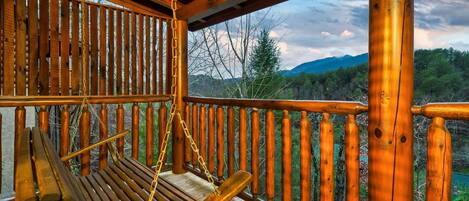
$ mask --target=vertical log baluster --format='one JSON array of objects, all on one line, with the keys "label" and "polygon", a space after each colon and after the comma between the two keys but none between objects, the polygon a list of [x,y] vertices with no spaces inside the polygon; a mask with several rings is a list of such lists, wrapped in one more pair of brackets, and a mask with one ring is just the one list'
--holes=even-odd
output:
[{"label": "vertical log baluster", "polygon": [[216,115],[217,121],[216,119],[217,129],[217,175],[219,179],[219,180],[223,180],[224,170],[224,120],[224,110],[223,106],[218,106],[217,109]]},{"label": "vertical log baluster", "polygon": [[[124,112],[124,108],[122,104],[119,104],[116,111],[116,127],[117,133],[119,133],[125,130],[124,125],[124,118],[125,114]],[[117,148],[118,152],[122,158],[124,155],[124,149],[125,141],[125,137],[124,137],[117,139]]]},{"label": "vertical log baluster", "polygon": [[[82,111],[79,128],[80,126],[80,147],[83,148],[88,147],[90,144],[90,113],[87,106],[84,106]],[[90,174],[90,151],[87,151],[80,155],[81,169],[81,174],[82,176],[86,176]]]},{"label": "vertical log baluster", "polygon": [[[199,116],[198,111],[198,107],[196,103],[193,103],[192,106],[192,128],[192,133],[194,141],[197,144],[195,145],[199,145],[199,138],[198,121]],[[195,152],[192,152],[192,165],[194,169],[197,164],[197,156]],[[204,148],[200,146],[199,147],[199,149],[201,150]]]},{"label": "vertical log baluster", "polygon": [[[39,50],[49,50],[49,0],[43,0],[40,4],[40,11]],[[11,51],[12,55],[9,55],[9,49],[13,50],[12,45],[14,41],[10,38],[12,40],[5,41],[4,46],[4,69],[3,73],[4,77],[3,84],[3,95],[13,95],[13,79],[10,85],[10,78],[14,78],[13,73],[10,74],[9,66],[13,66],[13,60],[9,61],[14,58],[13,53],[15,52]],[[39,85],[38,87],[40,95],[49,95],[49,64],[47,58],[47,51],[39,51],[40,62],[39,75]],[[13,34],[8,31],[10,30],[8,25],[13,25],[5,22],[4,29],[4,41],[9,37],[13,37]],[[8,22],[7,18],[10,12],[6,12],[4,14],[5,21]],[[13,1],[2,1],[6,3],[10,2],[13,3]],[[4,10],[8,7],[4,6]],[[85,12],[89,11],[85,8]],[[11,47],[9,42],[12,42]],[[6,9],[8,11],[11,9]]]},{"label": "vertical log baluster", "polygon": [[452,154],[451,135],[445,125],[445,120],[440,117],[434,117],[428,131],[427,140],[427,158],[426,197],[428,201],[439,201],[443,200],[447,201],[451,200],[452,186]]},{"label": "vertical log baluster", "polygon": [[253,108],[251,114],[251,171],[252,175],[251,192],[252,195],[255,200],[259,194],[259,141],[260,121],[260,117],[257,108]]},{"label": "vertical log baluster", "polygon": [[163,21],[160,17],[158,20],[158,95],[160,95],[164,94],[163,89]]},{"label": "vertical log baluster", "polygon": [[69,40],[70,34],[70,7],[69,0],[63,0],[61,3],[61,30],[60,41],[61,59],[60,57],[61,64],[60,68],[61,74],[61,95],[69,95],[69,91],[70,87],[69,88],[70,73],[69,69],[70,39]]},{"label": "vertical log baluster", "polygon": [[[191,161],[191,147],[189,139],[184,135],[183,138],[184,136],[184,163],[187,164]],[[191,124],[190,117],[190,106],[187,102],[185,105],[184,111],[184,115],[185,121],[187,124],[188,129],[191,128],[190,122]],[[191,133],[191,136],[194,140],[194,137],[193,132],[189,132]]]},{"label": "vertical log baluster", "polygon": [[173,35],[171,25],[171,20],[167,20],[166,27],[167,27],[166,30],[167,31],[166,36],[166,89],[165,87],[166,93],[167,95],[171,94],[172,73],[172,66],[171,68],[172,62],[172,51],[171,47]]},{"label": "vertical log baluster", "polygon": [[330,119],[330,113],[323,113],[323,118],[320,124],[320,185],[320,197],[321,201],[334,201],[334,159],[334,138],[333,125]]},{"label": "vertical log baluster", "polygon": [[16,95],[26,95],[26,0],[16,1],[16,42],[15,40],[16,46],[16,67],[15,65],[16,71]]},{"label": "vertical log baluster", "polygon": [[[89,23],[86,23],[82,24],[82,56],[83,57],[79,58],[80,53],[77,54],[77,58],[81,59],[82,64],[78,68],[82,70],[81,79],[86,81],[86,84],[85,82],[81,82],[85,84],[84,86],[82,83],[82,94],[89,94],[90,90],[90,80],[89,82],[90,70],[89,68],[90,64],[89,53],[90,31],[90,27]],[[81,16],[82,18],[82,22],[89,22],[89,13],[90,13],[88,4],[83,7],[81,7],[83,15]],[[79,20],[80,16],[79,17],[78,15],[77,20]],[[79,21],[78,24],[80,24]],[[79,29],[78,27],[77,30]],[[79,85],[80,87],[80,82]]]},{"label": "vertical log baluster", "polygon": [[116,10],[116,46],[115,44],[116,50],[116,88],[117,88],[116,92],[118,95],[122,95],[123,93],[122,89],[123,85],[122,78],[123,74],[122,63],[122,14],[123,12],[119,10]]},{"label": "vertical log baluster", "polygon": [[[162,143],[164,136],[166,133],[167,112],[166,102],[161,102],[160,105],[158,119],[159,117],[159,124],[158,122],[159,127],[158,138],[158,154],[160,154],[161,153]],[[164,161],[166,161],[166,157],[164,157]]]},{"label": "vertical log baluster", "polygon": [[153,111],[154,113],[153,107],[151,102],[149,102],[147,106],[146,115],[146,164],[149,168],[150,167],[153,165],[153,154],[154,150],[153,148],[154,136],[153,115],[154,117]]},{"label": "vertical log baluster", "polygon": [[301,188],[300,197],[301,201],[311,201],[311,155],[312,157],[311,148],[311,123],[308,117],[308,113],[304,111],[301,112],[300,129],[300,171],[301,169],[300,176],[300,190]]},{"label": "vertical log baluster", "polygon": [[210,173],[214,174],[214,158],[215,146],[214,142],[215,134],[215,111],[213,105],[209,105],[208,114],[208,168]]},{"label": "vertical log baluster", "polygon": [[234,174],[235,156],[235,127],[234,110],[232,106],[229,106],[227,110],[228,115],[227,116],[227,135],[228,141],[227,139],[228,151],[228,176],[230,176]]},{"label": "vertical log baluster", "polygon": [[[108,137],[108,112],[107,105],[103,104],[102,103],[101,108],[99,114],[99,134],[100,140],[105,139]],[[99,169],[103,170],[106,166],[107,168],[108,157],[107,146],[108,145],[104,144],[99,147]]]},{"label": "vertical log baluster", "polygon": [[[207,127],[206,118],[206,108],[204,104],[202,104],[200,105],[199,118],[199,131],[200,143],[199,145],[200,149],[200,153],[205,162],[206,158],[207,160],[207,153],[206,155],[207,149],[206,142],[207,136],[206,138],[207,132],[207,130],[206,125]],[[199,163],[199,168],[201,168],[200,164]]]},{"label": "vertical log baluster", "polygon": [[49,11],[49,31],[50,35],[49,42],[49,52],[50,70],[49,74],[50,86],[50,95],[59,95],[59,76],[60,78],[59,71],[59,9],[58,11],[59,5],[58,0],[50,0],[49,3],[50,10]]},{"label": "vertical log baluster", "polygon": [[[60,156],[62,157],[68,155],[68,153],[70,149],[70,113],[68,110],[68,106],[66,105],[64,105],[62,109],[61,116],[61,126],[60,145]],[[63,162],[67,165],[69,164],[67,160],[66,162]]]},{"label": "vertical log baluster", "polygon": [[150,42],[151,41],[150,36],[150,16],[145,16],[145,63],[145,74],[145,94],[149,95],[151,92],[151,79],[150,81],[151,73],[151,61],[150,57],[151,53]]},{"label": "vertical log baluster", "polygon": [[282,120],[282,200],[292,200],[292,179],[291,181],[292,175],[292,150],[291,127],[291,122],[289,114],[287,110],[284,110]]},{"label": "vertical log baluster", "polygon": [[106,42],[106,37],[107,39],[106,32],[107,34],[106,28],[107,26],[106,21],[107,23],[106,13],[107,9],[103,6],[100,6],[99,9],[99,62],[99,95],[106,95]]},{"label": "vertical log baluster", "polygon": [[152,69],[152,94],[155,95],[157,94],[157,51],[157,17],[152,17],[152,45]]},{"label": "vertical log baluster", "polygon": [[115,77],[114,68],[115,68],[114,59],[118,57],[116,56],[115,58],[114,53],[115,48],[114,44],[115,40],[117,43],[118,37],[114,37],[114,9],[110,8],[109,10],[108,8],[108,38],[107,36],[109,50],[108,51],[108,60],[107,81],[108,82],[107,91],[108,95],[114,95],[115,86],[114,83],[116,81],[117,77]]},{"label": "vertical log baluster", "polygon": [[[3,0],[2,3],[2,12],[3,20],[2,24],[3,34],[3,72],[2,70],[3,76],[3,95],[14,95],[14,79],[15,53],[15,46],[14,42],[15,30],[15,25],[14,21],[15,17],[15,11],[14,7],[15,1],[11,0]],[[48,10],[49,6],[46,4],[47,6],[41,6],[41,19],[44,14],[48,14]],[[46,66],[41,64],[41,75],[45,74],[42,68]],[[47,13],[43,11],[45,7],[47,7]],[[42,32],[49,29],[41,29],[41,33]],[[49,78],[43,76],[40,78],[47,78],[47,83]],[[45,54],[40,55],[45,58]],[[41,79],[41,83],[46,81]],[[45,39],[44,36],[40,39]],[[48,65],[47,67],[47,73],[48,71]],[[43,40],[40,41],[43,42]]]},{"label": "vertical log baluster", "polygon": [[130,38],[129,19],[129,14],[127,10],[124,10],[123,14],[124,16],[124,22],[123,31],[124,31],[123,35],[124,41],[124,64],[123,69],[124,67],[123,77],[124,81],[123,86],[124,84],[124,89],[123,91],[125,95],[129,95],[129,88],[130,82],[129,84],[130,78]]},{"label": "vertical log baluster", "polygon": [[243,106],[239,111],[239,166],[240,170],[242,170],[246,171],[247,169],[247,123],[246,125],[247,117],[246,110]]},{"label": "vertical log baluster", "polygon": [[37,95],[38,90],[37,86],[38,76],[38,56],[39,52],[38,35],[38,2],[35,0],[28,0],[28,23],[29,45],[28,49],[29,51],[29,60],[28,64],[29,69],[28,90],[28,95]]},{"label": "vertical log baluster", "polygon": [[134,103],[132,109],[132,158],[136,160],[138,160],[139,144],[139,108],[138,103]]},{"label": "vertical log baluster", "polygon": [[275,118],[274,114],[272,110],[268,110],[266,113],[265,120],[266,124],[265,126],[266,160],[266,199],[269,200],[273,200],[275,196],[275,180],[274,182],[275,174]]},{"label": "vertical log baluster", "polygon": [[359,162],[359,129],[356,123],[356,119],[355,115],[349,114],[347,120],[345,127],[345,148],[346,182],[346,200],[350,201],[355,200],[359,200],[359,171],[360,173],[359,167],[360,163]]},{"label": "vertical log baluster", "polygon": [[90,5],[90,32],[91,54],[90,58],[91,68],[91,84],[89,85],[91,94],[93,95],[97,95],[98,93],[98,70],[99,66],[98,61],[98,45],[99,47],[98,40],[98,13],[97,6],[95,5]]},{"label": "vertical log baluster", "polygon": [[138,17],[138,29],[137,34],[138,32],[137,40],[138,46],[137,55],[138,53],[137,79],[138,87],[137,94],[143,94],[144,90],[144,85],[143,87],[144,79],[143,81],[144,74],[143,70],[144,70],[144,31],[143,29],[144,25],[144,18],[143,14],[139,14]]},{"label": "vertical log baluster", "polygon": [[136,19],[137,21],[136,15],[138,14],[134,13],[130,13],[131,15],[131,38],[130,42],[131,46],[131,75],[132,95],[136,95],[137,93],[137,58],[136,60],[137,54],[137,44],[136,46],[137,38],[137,24]]},{"label": "vertical log baluster", "polygon": [[45,133],[48,134],[49,124],[49,116],[48,112],[46,108],[46,106],[40,106],[40,109],[38,113],[38,125],[41,130]]},{"label": "vertical log baluster", "polygon": [[17,153],[19,148],[17,144],[18,142],[18,137],[23,134],[23,130],[25,129],[26,113],[25,108],[22,106],[18,106],[15,110],[15,124],[14,147],[14,174],[16,174]]},{"label": "vertical log baluster", "polygon": [[[81,69],[79,59],[80,61],[79,50],[79,41],[83,42],[80,37],[79,30],[80,19],[79,14],[80,13],[79,8],[79,2],[75,1],[72,1],[72,17],[71,42],[71,56],[72,60],[71,83],[71,90],[72,94],[70,95],[77,95],[79,94],[80,78],[81,73],[80,70]],[[83,25],[82,29],[85,29]],[[84,44],[83,47],[84,49]]]}]

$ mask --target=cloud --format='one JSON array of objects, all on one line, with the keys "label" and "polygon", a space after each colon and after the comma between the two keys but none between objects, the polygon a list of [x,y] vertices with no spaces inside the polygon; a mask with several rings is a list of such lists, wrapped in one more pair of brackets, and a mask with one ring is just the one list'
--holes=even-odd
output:
[{"label": "cloud", "polygon": [[344,38],[349,38],[354,36],[354,33],[350,31],[346,30],[345,30],[339,35]]},{"label": "cloud", "polygon": [[[270,13],[285,20],[274,28],[272,37],[278,39],[281,46],[282,68],[286,69],[294,67],[299,64],[328,56],[357,55],[368,51],[368,29],[369,17],[368,0],[290,0],[272,8]],[[469,0],[415,0],[415,36],[414,40],[416,49],[425,48],[445,48],[452,47],[462,50],[469,50]]]},{"label": "cloud", "polygon": [[322,33],[321,31],[321,35],[327,37],[333,35],[331,33],[323,31]]},{"label": "cloud", "polygon": [[415,2],[416,18],[416,23],[419,28],[432,29],[445,27],[450,26],[469,26],[469,1],[465,0],[418,0]]}]

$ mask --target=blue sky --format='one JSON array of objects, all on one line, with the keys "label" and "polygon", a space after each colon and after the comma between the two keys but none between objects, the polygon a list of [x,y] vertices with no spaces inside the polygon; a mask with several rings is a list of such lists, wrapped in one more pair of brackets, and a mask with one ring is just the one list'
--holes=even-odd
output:
[{"label": "blue sky", "polygon": [[[283,69],[290,69],[302,63],[321,58],[333,56],[355,55],[367,52],[368,46],[368,0],[290,0],[272,7],[270,12],[273,16],[273,21],[279,21],[270,34],[278,41],[281,53]],[[415,0],[415,49],[444,48],[452,47],[456,49],[469,51],[469,0]]]}]

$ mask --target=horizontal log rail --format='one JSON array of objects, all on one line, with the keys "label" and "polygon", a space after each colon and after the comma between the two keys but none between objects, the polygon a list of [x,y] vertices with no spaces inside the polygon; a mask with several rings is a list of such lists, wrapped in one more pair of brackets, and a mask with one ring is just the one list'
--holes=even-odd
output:
[{"label": "horizontal log rail", "polygon": [[469,103],[467,102],[462,102],[458,103],[431,103],[421,106],[416,106],[412,107],[412,113],[416,115],[422,115],[428,117],[428,118],[439,117],[447,119],[458,120],[469,120]]},{"label": "horizontal log rail", "polygon": [[150,96],[144,95],[121,95],[119,96],[60,96],[0,96],[0,107],[6,107],[29,106],[35,106],[58,105],[78,105],[83,103],[85,97],[90,104],[115,104],[130,103],[153,102],[166,102],[170,100],[169,96],[163,95]]},{"label": "horizontal log rail", "polygon": [[358,102],[348,101],[317,101],[295,100],[282,100],[260,99],[241,99],[219,98],[195,97],[184,97],[184,101],[189,102],[199,103],[206,104],[213,104],[226,106],[230,106],[249,107],[261,109],[284,110],[294,111],[323,112],[337,114],[358,114],[363,113],[367,111],[367,106],[362,103]]}]

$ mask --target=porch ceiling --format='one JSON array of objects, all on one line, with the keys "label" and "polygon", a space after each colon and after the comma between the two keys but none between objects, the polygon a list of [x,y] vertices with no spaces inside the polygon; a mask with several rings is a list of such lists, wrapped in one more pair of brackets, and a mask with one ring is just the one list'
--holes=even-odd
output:
[{"label": "porch ceiling", "polygon": [[[219,23],[265,8],[269,7],[288,0],[178,0],[178,9],[177,13],[179,18],[188,20],[190,31],[194,31]],[[122,2],[118,4],[136,4],[153,10],[164,15],[171,16],[170,1],[172,0],[146,0],[116,1],[114,0],[115,3]]]}]

